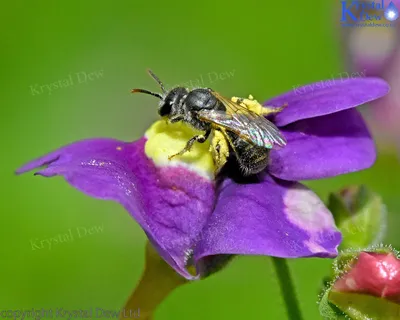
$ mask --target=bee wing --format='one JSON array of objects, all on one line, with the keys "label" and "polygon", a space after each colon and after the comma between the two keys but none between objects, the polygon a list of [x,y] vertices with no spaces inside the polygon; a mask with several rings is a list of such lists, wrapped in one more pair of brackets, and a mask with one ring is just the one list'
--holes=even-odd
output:
[{"label": "bee wing", "polygon": [[219,125],[237,134],[242,138],[259,146],[270,149],[276,146],[282,147],[286,145],[286,140],[275,125],[263,116],[255,113],[239,104],[234,102],[229,99],[222,96],[215,92],[211,93],[226,106],[226,111],[218,110],[202,110],[198,112],[200,119],[206,121]]}]

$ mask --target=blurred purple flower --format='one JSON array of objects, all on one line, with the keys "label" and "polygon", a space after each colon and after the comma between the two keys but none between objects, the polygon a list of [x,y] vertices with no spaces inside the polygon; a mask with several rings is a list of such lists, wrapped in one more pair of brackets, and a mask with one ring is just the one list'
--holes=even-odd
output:
[{"label": "blurred purple flower", "polygon": [[[287,139],[287,146],[280,150],[271,150],[269,171],[259,176],[257,181],[238,181],[228,175],[215,180],[212,160],[207,144],[195,144],[191,152],[168,161],[168,156],[180,150],[189,138],[194,135],[193,130],[180,123],[167,125],[163,120],[158,121],[148,130],[143,138],[133,142],[126,142],[103,138],[79,141],[63,147],[23,166],[16,173],[23,173],[44,165],[47,167],[34,174],[49,177],[61,175],[74,187],[92,197],[119,202],[140,225],[160,255],[179,273],[188,279],[195,279],[204,274],[204,262],[221,255],[267,255],[287,258],[308,257],[335,257],[341,238],[331,214],[319,198],[310,190],[296,181],[323,178],[356,171],[370,167],[374,162],[376,154],[373,141],[361,117],[354,107],[379,98],[388,92],[389,87],[383,80],[376,78],[362,78],[358,79],[324,81],[296,88],[292,91],[267,101],[264,105],[279,106],[288,103],[287,107],[272,119]],[[191,274],[187,268],[192,265],[196,266],[196,274]]]},{"label": "blurred purple flower", "polygon": [[[388,27],[384,26],[366,27],[343,27],[339,24],[343,46],[345,56],[349,70],[348,75],[352,72],[362,77],[369,76],[380,77],[387,81],[392,88],[400,88],[400,19],[391,22],[386,20],[381,11],[377,12],[381,16],[381,20],[371,21],[377,24],[392,25]],[[370,125],[373,132],[376,132],[378,138],[395,142],[400,146],[400,128],[397,121],[400,117],[400,90],[393,90],[381,100],[371,102],[369,110],[365,110],[366,120]],[[392,0],[385,2],[386,9],[392,2],[400,11],[400,0]],[[370,16],[374,15],[369,9]],[[362,6],[358,6],[359,10],[362,10]],[[365,1],[364,2],[371,3],[371,1]]]}]

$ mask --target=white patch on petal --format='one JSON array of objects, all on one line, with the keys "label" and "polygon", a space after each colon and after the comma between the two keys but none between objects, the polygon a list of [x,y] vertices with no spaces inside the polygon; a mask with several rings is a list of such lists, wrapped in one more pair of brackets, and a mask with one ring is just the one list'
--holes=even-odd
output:
[{"label": "white patch on petal", "polygon": [[323,247],[318,244],[319,240],[320,242],[320,237],[318,236],[319,237],[312,236],[310,239],[303,242],[303,245],[309,249],[311,253],[316,254],[326,253],[328,255],[334,257],[338,254],[338,246],[340,245],[335,246],[334,250],[332,251],[328,251]]},{"label": "white patch on petal", "polygon": [[313,253],[330,253],[327,250],[314,242],[310,241],[304,241],[303,244]]},{"label": "white patch on petal", "polygon": [[311,233],[315,232],[319,232],[323,229],[330,229],[335,224],[331,213],[325,206],[324,204],[315,193],[301,185],[299,185],[295,188],[287,191],[284,197],[285,212],[290,222],[303,229]]},{"label": "white patch on petal", "polygon": [[[294,188],[288,190],[284,196],[283,200],[285,208],[284,209],[286,216],[291,223],[303,230],[309,235],[309,239],[303,242],[304,246],[308,248],[313,253],[333,253],[327,250],[319,244],[327,235],[331,237],[333,236],[333,232],[337,230],[335,224],[332,214],[326,207],[319,197],[314,192],[299,184]],[[337,245],[335,249],[337,253]]]}]

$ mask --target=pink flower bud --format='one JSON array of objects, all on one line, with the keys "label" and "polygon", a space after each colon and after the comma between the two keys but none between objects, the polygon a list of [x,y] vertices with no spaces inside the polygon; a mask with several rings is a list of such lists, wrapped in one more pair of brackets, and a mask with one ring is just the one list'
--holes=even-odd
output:
[{"label": "pink flower bud", "polygon": [[348,269],[349,271],[345,273],[334,283],[332,290],[340,292],[349,292],[353,293],[366,294],[382,298],[385,298],[394,302],[400,304],[400,261],[394,253],[361,252],[358,258],[352,263]]}]

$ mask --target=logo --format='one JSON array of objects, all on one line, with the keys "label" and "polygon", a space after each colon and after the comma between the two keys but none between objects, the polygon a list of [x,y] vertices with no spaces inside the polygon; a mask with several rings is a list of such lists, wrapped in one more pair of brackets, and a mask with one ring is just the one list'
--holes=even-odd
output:
[{"label": "logo", "polygon": [[399,18],[399,10],[393,2],[388,0],[372,1],[354,0],[352,1],[341,1],[341,17],[340,22],[343,27],[393,27],[395,26],[394,22]]}]

